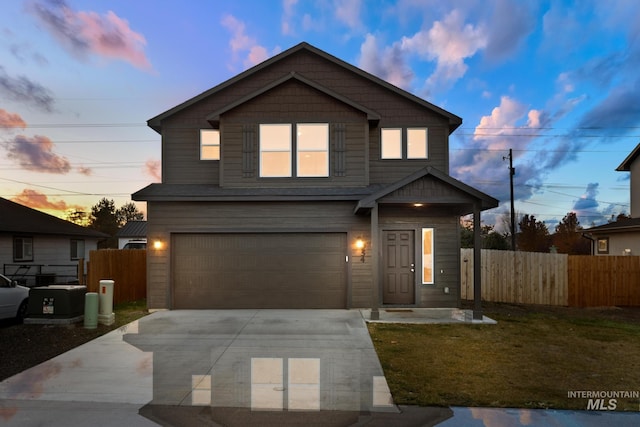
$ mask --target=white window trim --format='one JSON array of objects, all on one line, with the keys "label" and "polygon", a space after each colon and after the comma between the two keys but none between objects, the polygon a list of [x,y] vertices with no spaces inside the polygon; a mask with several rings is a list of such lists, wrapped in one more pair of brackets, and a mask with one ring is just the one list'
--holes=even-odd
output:
[{"label": "white window trim", "polygon": [[[19,236],[14,238],[13,249],[13,255],[14,261],[20,261],[24,262],[29,261],[34,261],[33,250],[33,237],[27,236]],[[21,245],[22,257],[18,258],[16,251],[16,245],[18,240],[21,240]],[[25,246],[25,241],[29,242]],[[25,250],[26,247],[29,250]]]},{"label": "white window trim", "polygon": [[[434,240],[435,232],[434,228],[422,228],[421,233],[421,245],[422,267],[422,284],[435,284],[435,274],[434,267],[435,261],[434,244]],[[425,254],[425,235],[428,231],[431,235],[430,244],[430,254],[429,256]],[[431,277],[429,278],[425,277],[425,267],[429,265],[431,268]]]},{"label": "white window trim", "polygon": [[[293,146],[292,135],[293,126],[289,123],[265,123],[259,125],[259,176],[262,178],[289,178],[293,176],[292,151]],[[274,127],[277,126],[287,126],[289,130],[288,135],[289,135],[288,146],[288,150],[280,149],[265,149],[263,146],[262,129],[268,127]],[[288,153],[289,165],[289,173],[280,175],[264,175],[263,168],[263,153]]]},{"label": "white window trim", "polygon": [[[380,158],[383,160],[401,160],[403,157],[403,129],[396,127],[392,127],[388,128],[380,128]],[[400,151],[399,156],[387,157],[384,156],[384,135],[385,131],[399,131],[400,135],[400,139],[399,144]]]},{"label": "white window trim", "polygon": [[[303,178],[324,178],[329,177],[329,147],[330,143],[329,128],[329,123],[296,123],[296,138],[295,142],[296,148],[296,176]],[[322,127],[326,128],[326,136],[327,136],[325,148],[324,150],[310,149],[301,149],[298,140],[298,128],[301,126],[311,126]],[[322,151],[322,152],[326,153],[326,167],[323,173],[319,175],[301,174],[300,167],[300,154],[306,152],[310,152],[317,153]]]},{"label": "white window trim", "polygon": [[[200,160],[207,161],[220,161],[220,149],[221,145],[220,140],[220,131],[215,129],[200,129]],[[203,155],[203,149],[206,147],[218,147],[218,154],[216,158],[205,158]],[[217,135],[217,143],[209,144],[204,143],[204,134],[211,133]]]}]

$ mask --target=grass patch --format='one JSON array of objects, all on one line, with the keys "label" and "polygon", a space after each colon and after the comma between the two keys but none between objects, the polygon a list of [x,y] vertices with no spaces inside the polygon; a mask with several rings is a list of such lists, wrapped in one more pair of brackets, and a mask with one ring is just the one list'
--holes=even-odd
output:
[{"label": "grass patch", "polygon": [[[568,399],[567,391],[639,391],[640,386],[640,324],[636,321],[602,319],[587,312],[581,315],[559,313],[519,312],[516,316],[503,312],[486,314],[498,321],[498,325],[469,325],[457,324],[441,325],[369,324],[369,330],[395,402],[399,404],[430,406],[467,406],[578,409],[586,409],[587,399]],[[636,399],[618,399],[618,410],[639,410],[640,402]]]}]

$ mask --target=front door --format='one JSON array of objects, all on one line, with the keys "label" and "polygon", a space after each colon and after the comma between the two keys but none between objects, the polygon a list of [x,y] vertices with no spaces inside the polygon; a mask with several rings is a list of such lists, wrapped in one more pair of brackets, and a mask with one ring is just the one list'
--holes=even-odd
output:
[{"label": "front door", "polygon": [[383,264],[383,304],[414,304],[415,300],[415,281],[414,277],[415,265],[415,255],[414,230],[385,230],[383,233],[383,251],[384,255]]}]

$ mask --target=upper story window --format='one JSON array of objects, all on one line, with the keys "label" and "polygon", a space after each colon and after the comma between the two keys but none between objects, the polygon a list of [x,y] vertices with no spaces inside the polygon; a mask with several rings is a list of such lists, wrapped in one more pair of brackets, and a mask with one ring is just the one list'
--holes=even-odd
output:
[{"label": "upper story window", "polygon": [[329,144],[329,128],[328,124],[297,124],[297,151],[298,155],[297,168],[297,176],[302,177],[327,177],[329,173],[328,148]]},{"label": "upper story window", "polygon": [[260,177],[292,177],[291,161],[292,141],[290,124],[261,124],[259,129],[260,149]]},{"label": "upper story window", "polygon": [[[295,125],[295,139],[292,131],[294,126],[290,124],[261,124],[259,129],[260,149],[260,177],[269,177],[325,177],[329,177],[329,126],[325,123],[301,123]],[[295,150],[295,163],[292,154]]]},{"label": "upper story window", "polygon": [[220,160],[220,134],[219,130],[202,129],[200,132],[200,160]]},{"label": "upper story window", "polygon": [[33,241],[32,237],[14,237],[14,248],[13,255],[14,261],[33,261]]},{"label": "upper story window", "polygon": [[[428,128],[407,128],[405,133],[403,128],[383,128],[381,131],[381,159],[428,159]],[[403,135],[405,136],[406,146],[403,143]]]}]

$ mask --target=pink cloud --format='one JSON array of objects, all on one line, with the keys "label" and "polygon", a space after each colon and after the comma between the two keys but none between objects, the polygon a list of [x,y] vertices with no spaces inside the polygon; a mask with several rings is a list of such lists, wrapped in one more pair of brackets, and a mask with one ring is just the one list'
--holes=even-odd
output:
[{"label": "pink cloud", "polygon": [[388,82],[403,89],[408,90],[411,84],[414,74],[408,65],[405,58],[405,54],[398,43],[389,47],[379,48],[377,37],[371,34],[367,34],[363,43],[360,49],[360,54],[359,67],[370,73],[375,75]]},{"label": "pink cloud", "polygon": [[229,42],[233,55],[233,61],[236,62],[240,56],[246,52],[246,56],[243,62],[243,67],[248,68],[266,60],[269,56],[267,49],[257,43],[256,39],[246,34],[246,26],[244,22],[239,20],[231,15],[225,15],[220,23],[232,33],[232,37]]},{"label": "pink cloud", "polygon": [[8,158],[17,161],[18,164],[26,170],[58,174],[67,174],[71,169],[71,164],[66,158],[58,155],[53,152],[54,144],[50,139],[44,136],[37,135],[32,137],[28,137],[24,135],[19,135],[5,142],[8,153]]},{"label": "pink cloud", "polygon": [[161,166],[160,161],[156,160],[151,160],[151,159],[146,161],[144,171],[145,173],[154,179],[159,182],[161,181]]},{"label": "pink cloud", "polygon": [[363,26],[360,18],[362,13],[361,8],[362,4],[362,0],[334,0],[334,9],[336,18],[352,29],[357,29]]},{"label": "pink cloud", "polygon": [[11,199],[13,201],[22,205],[36,209],[43,209],[61,211],[65,211],[70,208],[65,201],[59,201],[55,202],[48,200],[47,195],[31,189],[24,189],[21,193]]},{"label": "pink cloud", "polygon": [[54,2],[37,2],[33,4],[32,10],[35,15],[61,44],[73,54],[82,58],[90,53],[112,59],[122,60],[130,63],[140,69],[150,70],[152,67],[144,52],[146,41],[143,35],[131,29],[127,20],[121,18],[112,11],[102,15],[95,12],[75,11],[68,6],[64,0],[58,0]]},{"label": "pink cloud", "polygon": [[91,168],[83,166],[79,166],[78,168],[77,166],[77,172],[81,174],[86,176],[90,176],[93,174],[93,170]]},{"label": "pink cloud", "polygon": [[26,123],[19,114],[7,112],[6,110],[0,108],[0,128],[8,129],[17,128],[25,129],[27,125]]},{"label": "pink cloud", "polygon": [[428,90],[433,89],[460,79],[466,72],[468,67],[463,60],[474,55],[480,50],[486,47],[488,42],[487,30],[481,25],[476,26],[465,24],[463,15],[456,8],[440,21],[435,21],[429,30],[422,30],[411,37],[403,37],[401,43],[402,49],[410,53],[414,53],[426,59],[436,61],[436,69],[426,82]]}]

